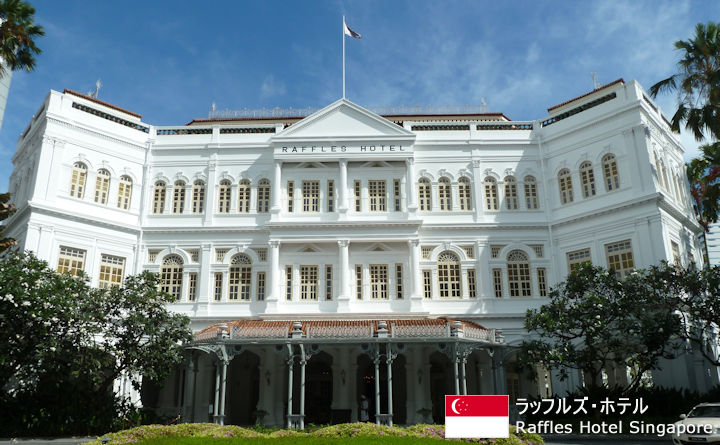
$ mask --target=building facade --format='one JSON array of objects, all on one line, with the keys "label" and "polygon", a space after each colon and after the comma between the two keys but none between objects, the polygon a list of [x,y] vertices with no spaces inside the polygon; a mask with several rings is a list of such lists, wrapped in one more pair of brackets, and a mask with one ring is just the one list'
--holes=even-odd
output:
[{"label": "building facade", "polygon": [[[146,385],[143,403],[166,415],[181,412],[185,420],[298,425],[362,419],[364,403],[371,421],[409,423],[443,419],[443,393],[498,393],[516,396],[560,394],[582,383],[578,374],[565,381],[540,368],[534,377],[517,369],[512,349],[527,335],[522,328],[525,310],[543,305],[551,285],[563,280],[574,264],[589,262],[612,269],[620,276],[663,260],[685,264],[702,261],[683,165],[683,150],[660,111],[636,82],[617,81],[549,109],[546,118],[525,122],[511,121],[502,114],[379,116],[343,98],[308,117],[197,119],[184,126],[162,127],[144,123],[140,115],[72,91],[51,92],[19,140],[9,187],[19,211],[8,221],[6,233],[62,271],[85,271],[96,286],[118,285],[126,275],[148,270],[161,274],[164,289],[178,299],[171,309],[189,315],[197,335],[188,348],[188,361],[160,389]],[[718,383],[717,372],[690,353],[653,374],[654,383],[703,391]],[[626,370],[607,370],[609,384],[624,382]]]}]

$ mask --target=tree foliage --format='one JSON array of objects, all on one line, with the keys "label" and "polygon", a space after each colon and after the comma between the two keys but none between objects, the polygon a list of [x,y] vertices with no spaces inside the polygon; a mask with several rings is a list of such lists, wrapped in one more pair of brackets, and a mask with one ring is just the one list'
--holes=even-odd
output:
[{"label": "tree foliage", "polygon": [[35,45],[35,39],[45,34],[41,26],[34,24],[34,17],[35,9],[23,0],[0,0],[0,58],[0,76],[4,75],[7,69],[32,71],[35,67],[35,56],[40,54],[41,50]]},{"label": "tree foliage", "polygon": [[668,306],[668,300],[665,296],[666,289],[655,286],[641,273],[634,273],[624,280],[618,280],[612,272],[586,264],[571,273],[564,282],[551,290],[549,303],[536,310],[527,310],[525,326],[528,332],[536,334],[536,339],[524,341],[521,348],[521,356],[525,362],[542,364],[549,368],[559,369],[572,368],[582,371],[586,377],[586,385],[591,388],[602,387],[602,370],[609,364],[634,370],[627,391],[631,390],[640,385],[643,373],[657,367],[660,358],[673,358],[680,343],[673,340],[680,329],[681,318]]},{"label": "tree foliage", "polygon": [[[0,222],[5,220],[11,216],[15,212],[16,208],[13,204],[8,203],[10,199],[10,193],[0,194]],[[1,252],[14,245],[16,245],[16,241],[14,239],[3,236],[3,231],[4,227],[0,224],[0,252]]]},{"label": "tree foliage", "polygon": [[113,393],[113,381],[122,374],[131,377],[139,389],[139,376],[159,382],[166,378],[173,366],[181,360],[181,343],[190,339],[187,317],[169,312],[164,305],[174,300],[170,295],[158,291],[158,278],[147,272],[126,279],[124,286],[105,289],[90,288],[83,278],[57,273],[31,254],[11,252],[0,261],[0,330],[5,338],[0,344],[0,402],[0,435],[89,433],[105,431],[116,418],[123,403]]},{"label": "tree foliage", "polygon": [[686,129],[691,132],[698,141],[708,138],[720,139],[720,24],[710,22],[706,24],[700,23],[696,25],[695,34],[690,40],[675,41],[674,47],[683,53],[678,63],[678,72],[650,87],[650,94],[654,97],[663,92],[676,92],[678,96],[678,107],[671,120],[671,127],[675,132],[679,132],[683,122]]},{"label": "tree foliage", "polygon": [[686,165],[688,179],[690,183],[690,190],[699,223],[708,231],[710,224],[718,221],[718,214],[720,211],[720,143],[715,143],[711,144],[707,144],[700,147],[703,156],[694,159]]}]

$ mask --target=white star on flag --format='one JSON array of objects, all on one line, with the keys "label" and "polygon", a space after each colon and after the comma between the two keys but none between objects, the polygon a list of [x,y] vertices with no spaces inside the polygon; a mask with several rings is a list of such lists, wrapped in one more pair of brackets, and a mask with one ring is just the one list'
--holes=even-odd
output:
[{"label": "white star on flag", "polygon": [[445,395],[445,438],[509,438],[509,395],[497,395],[485,396],[481,395],[469,396]]}]

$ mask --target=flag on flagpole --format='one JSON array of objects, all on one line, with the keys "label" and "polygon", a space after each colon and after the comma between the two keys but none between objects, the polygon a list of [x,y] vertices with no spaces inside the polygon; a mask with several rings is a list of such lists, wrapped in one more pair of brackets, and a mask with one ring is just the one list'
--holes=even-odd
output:
[{"label": "flag on flagpole", "polygon": [[356,32],[349,28],[345,22],[343,22],[344,26],[344,34],[350,36],[354,38],[360,39],[362,38],[360,34]]},{"label": "flag on flagpole", "polygon": [[445,395],[445,438],[509,438],[509,395],[493,395],[487,396],[479,395],[467,396]]}]

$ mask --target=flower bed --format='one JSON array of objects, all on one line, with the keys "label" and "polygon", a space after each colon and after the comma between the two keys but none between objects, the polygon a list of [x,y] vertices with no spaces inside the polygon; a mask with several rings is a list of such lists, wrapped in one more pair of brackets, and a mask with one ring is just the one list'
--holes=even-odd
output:
[{"label": "flower bed", "polygon": [[[322,443],[327,443],[327,439],[343,439],[361,437],[408,438],[444,440],[444,425],[416,425],[405,427],[376,425],[371,423],[348,423],[318,428],[308,432],[291,430],[278,430],[270,432],[262,432],[251,429],[235,426],[222,426],[210,423],[189,423],[169,426],[155,425],[143,426],[108,434],[102,437],[110,440],[110,444],[117,445],[149,442],[156,440],[186,437],[191,438],[223,439],[228,438],[268,439],[277,438],[297,438],[299,443],[312,438],[324,439]],[[516,434],[511,426],[511,434],[509,439],[466,439],[467,442],[479,443],[491,445],[540,445],[544,443],[540,436],[528,434]],[[102,438],[98,439],[85,445],[102,445]],[[212,444],[212,439],[207,442]]]}]

